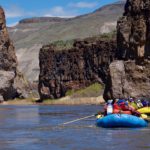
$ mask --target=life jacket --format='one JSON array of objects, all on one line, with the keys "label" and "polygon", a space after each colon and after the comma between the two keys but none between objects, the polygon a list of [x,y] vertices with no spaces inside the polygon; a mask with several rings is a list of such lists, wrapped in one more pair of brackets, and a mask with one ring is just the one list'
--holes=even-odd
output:
[{"label": "life jacket", "polygon": [[[117,113],[122,114],[132,114],[131,111],[121,107],[124,107],[123,104],[124,106],[124,103],[120,103],[119,105],[116,101],[116,103],[114,103],[113,108],[113,113],[115,114],[119,114]],[[126,105],[127,104],[125,104],[125,105]],[[124,112],[124,110],[125,110],[125,111]]]},{"label": "life jacket", "polygon": [[121,110],[120,105],[119,107],[118,103],[114,103],[113,105],[113,109],[116,109]]},{"label": "life jacket", "polygon": [[133,101],[134,102],[130,102],[129,105],[131,105],[134,109],[138,109],[138,108],[135,102]]},{"label": "life jacket", "polygon": [[142,101],[141,102],[143,106],[143,107],[147,107],[148,106],[148,102],[144,100]]},{"label": "life jacket", "polygon": [[128,103],[124,100],[120,100],[117,102],[121,110],[126,111],[130,110],[129,109]]}]

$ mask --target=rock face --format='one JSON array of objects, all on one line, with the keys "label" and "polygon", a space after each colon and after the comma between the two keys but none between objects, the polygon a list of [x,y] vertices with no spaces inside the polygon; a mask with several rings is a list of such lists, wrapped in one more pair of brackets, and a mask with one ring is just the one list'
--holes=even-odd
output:
[{"label": "rock face", "polygon": [[3,70],[7,71],[11,71],[15,72],[16,71],[17,63],[17,59],[16,57],[14,48],[12,43],[9,38],[6,26],[5,17],[3,9],[0,6],[0,69]]},{"label": "rock face", "polygon": [[149,42],[150,34],[150,1],[148,0],[127,0],[127,2],[125,6],[125,11],[123,16],[118,22],[117,28],[118,34],[117,38],[118,42],[118,58],[121,59],[135,59],[150,58],[150,49],[149,51],[150,45],[150,40]]},{"label": "rock face", "polygon": [[148,0],[127,0],[125,7],[125,11],[123,17],[118,21],[117,30],[117,59],[121,60],[119,61],[114,61],[110,66],[110,72],[106,86],[106,87],[104,94],[104,99],[113,98],[125,97],[128,98],[129,96],[136,97],[150,97],[150,39],[150,1]]},{"label": "rock face", "polygon": [[121,61],[114,61],[114,62],[110,64],[110,74],[108,82],[106,85],[105,94],[104,92],[104,97],[106,100],[110,98],[121,98],[136,97],[134,98],[141,97],[146,97],[146,98],[150,97],[150,63],[149,61],[145,61],[144,60],[143,65],[137,65],[135,62],[135,60],[131,61],[123,61],[119,60]]},{"label": "rock face", "polygon": [[17,83],[20,79],[19,75],[18,77],[17,64],[17,59],[15,54],[15,50],[13,45],[10,39],[7,31],[5,19],[5,15],[3,10],[0,6],[0,101],[16,98],[14,97],[24,97],[25,95],[24,91],[25,92],[22,88],[23,86],[24,88],[23,83],[17,84]]},{"label": "rock face", "polygon": [[116,42],[114,41],[107,41],[99,40],[95,42],[92,42],[84,40],[85,41],[76,41],[74,44],[73,48],[72,48],[68,50],[56,51],[55,47],[52,45],[43,46],[41,50],[39,55],[40,65],[39,88],[39,92],[41,99],[50,98],[59,98],[63,96],[65,96],[66,91],[69,89],[79,89],[87,86],[96,81],[105,83],[106,82],[107,70],[110,63],[114,60],[116,47]]}]

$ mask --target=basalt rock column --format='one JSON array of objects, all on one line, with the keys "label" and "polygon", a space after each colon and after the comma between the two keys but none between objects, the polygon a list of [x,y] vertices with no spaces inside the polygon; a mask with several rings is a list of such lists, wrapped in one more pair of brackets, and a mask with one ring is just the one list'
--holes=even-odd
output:
[{"label": "basalt rock column", "polygon": [[131,96],[132,97],[150,97],[150,0],[127,0],[125,7],[125,11],[122,18],[118,21],[117,28],[117,53],[116,53],[118,61],[113,62],[110,66],[110,74],[109,74],[104,95],[105,99],[112,98],[126,97],[127,98]]},{"label": "basalt rock column", "polygon": [[20,97],[22,94],[22,97],[24,97],[22,91],[23,91],[21,83],[18,86],[18,81],[20,80],[18,75],[17,66],[17,58],[15,54],[15,50],[13,45],[9,37],[6,26],[5,15],[3,10],[1,6],[0,8],[0,101],[2,101],[15,98],[16,97]]},{"label": "basalt rock column", "polygon": [[49,45],[43,46],[40,52],[39,56],[40,64],[39,87],[39,92],[41,99],[52,98],[59,98],[65,96],[67,90],[72,89],[76,90],[77,89],[83,88],[95,82],[101,82],[105,83],[106,81],[107,72],[109,64],[114,60],[116,47],[116,42],[112,40],[108,41],[100,40],[93,42],[86,40],[82,40],[84,41],[76,41],[71,49],[58,51],[53,45]]},{"label": "basalt rock column", "polygon": [[150,59],[150,49],[149,51],[150,45],[150,0],[127,0],[125,7],[125,11],[123,17],[118,21],[117,30],[118,51],[117,53],[119,59],[126,59],[124,60],[131,59],[136,59],[138,60],[146,58],[146,59]]}]

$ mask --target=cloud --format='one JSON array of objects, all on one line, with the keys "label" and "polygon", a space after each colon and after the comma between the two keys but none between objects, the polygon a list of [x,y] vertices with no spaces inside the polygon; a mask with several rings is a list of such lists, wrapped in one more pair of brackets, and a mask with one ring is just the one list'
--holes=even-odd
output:
[{"label": "cloud", "polygon": [[41,9],[41,11],[37,13],[38,12],[28,12],[24,10],[25,9],[19,7],[15,5],[8,8],[5,8],[5,12],[7,20],[8,19],[12,19],[20,17],[24,18],[36,16],[40,16],[55,17],[69,18],[77,16],[78,14],[69,9],[70,8],[65,9],[64,7],[60,6],[56,6],[50,9],[51,10],[43,11]]},{"label": "cloud", "polygon": [[6,8],[5,11],[6,17],[9,18],[14,18],[23,16],[23,9],[22,11],[19,7],[15,6],[11,6],[10,8]]},{"label": "cloud", "polygon": [[77,14],[72,11],[64,9],[62,6],[57,6],[55,7],[54,7],[48,11],[46,12],[44,16],[51,17],[59,17],[68,18],[75,17]]},{"label": "cloud", "polygon": [[5,12],[6,18],[16,18],[26,16],[32,16],[36,13],[31,12],[27,12],[23,9],[15,5],[11,6],[10,7],[5,9]]},{"label": "cloud", "polygon": [[65,13],[64,9],[62,8],[64,7],[58,6],[55,7],[51,9],[53,10],[51,10],[54,14],[58,14]]},{"label": "cloud", "polygon": [[69,7],[78,8],[93,8],[97,6],[99,4],[96,2],[83,2],[82,1],[75,3],[71,3],[68,5]]},{"label": "cloud", "polygon": [[8,7],[5,8],[5,10],[6,18],[9,19],[23,18],[43,16],[52,17],[57,17],[70,18],[80,15],[79,7],[80,8],[91,8],[97,5],[96,4],[96,3],[79,2],[77,3],[72,3],[68,4],[65,6],[56,6],[52,8],[43,10],[41,9],[42,10],[33,11],[33,12],[25,10],[25,9],[17,5],[12,5]]},{"label": "cloud", "polygon": [[12,27],[17,25],[18,23],[19,22],[14,22],[6,25],[9,27]]}]

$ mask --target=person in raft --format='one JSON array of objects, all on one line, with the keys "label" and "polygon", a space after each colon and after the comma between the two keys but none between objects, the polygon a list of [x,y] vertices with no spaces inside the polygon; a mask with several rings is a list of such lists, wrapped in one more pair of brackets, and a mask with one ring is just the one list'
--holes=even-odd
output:
[{"label": "person in raft", "polygon": [[144,99],[140,99],[142,100],[138,99],[136,100],[132,98],[130,98],[129,101],[129,105],[136,109],[136,110],[140,108],[146,107],[150,107],[150,102]]},{"label": "person in raft", "polygon": [[107,104],[104,106],[104,115],[115,114],[131,114],[136,116],[140,116],[141,114],[137,111],[136,110],[136,109],[128,104],[128,103],[129,102],[124,99],[115,99],[113,100],[108,100]]},{"label": "person in raft", "polygon": [[141,102],[144,108],[145,107],[150,107],[150,102],[148,100],[142,99]]}]

